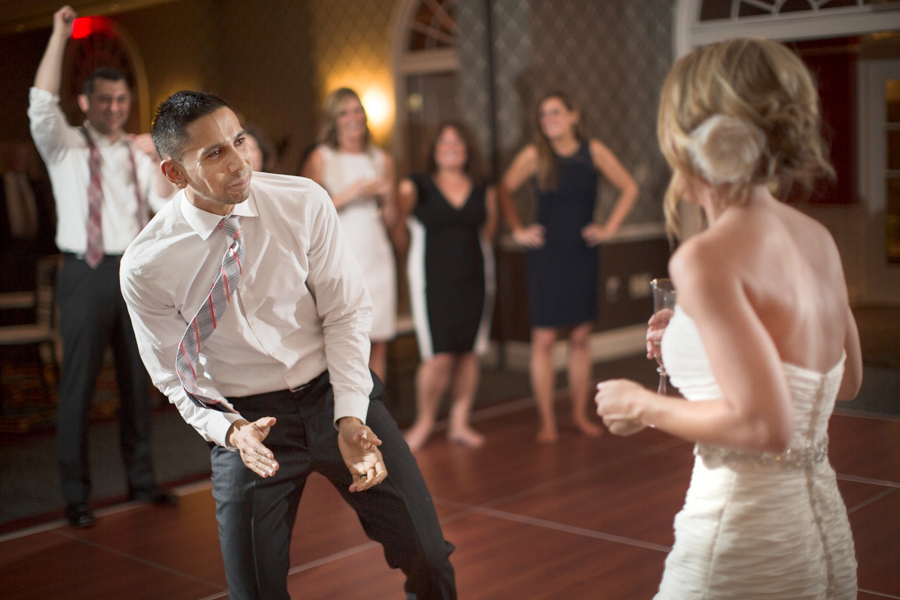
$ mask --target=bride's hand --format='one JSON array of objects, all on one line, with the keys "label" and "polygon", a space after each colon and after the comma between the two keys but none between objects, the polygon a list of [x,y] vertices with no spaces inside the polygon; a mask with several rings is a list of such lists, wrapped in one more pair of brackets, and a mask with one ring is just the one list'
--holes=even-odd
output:
[{"label": "bride's hand", "polygon": [[604,425],[608,428],[611,433],[621,436],[629,436],[643,430],[647,427],[639,421],[624,419],[620,419],[613,416],[603,418]]},{"label": "bride's hand", "polygon": [[645,428],[645,424],[640,420],[638,404],[633,400],[638,395],[633,393],[644,389],[638,384],[628,380],[608,380],[597,384],[597,392],[595,396],[595,401],[597,405],[597,414],[602,418],[604,423],[613,434],[626,436],[631,435]]},{"label": "bride's hand", "polygon": [[666,328],[674,314],[673,310],[667,308],[659,311],[653,314],[648,323],[648,327],[646,335],[647,358],[651,360],[655,359],[655,346],[660,343]]}]

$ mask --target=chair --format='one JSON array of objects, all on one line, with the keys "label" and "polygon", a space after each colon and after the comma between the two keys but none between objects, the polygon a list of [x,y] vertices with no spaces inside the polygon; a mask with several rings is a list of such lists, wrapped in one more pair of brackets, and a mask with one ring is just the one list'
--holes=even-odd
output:
[{"label": "chair", "polygon": [[27,291],[25,292],[12,292],[0,293],[0,310],[21,309],[25,309],[32,308],[35,304],[36,291]]},{"label": "chair", "polygon": [[59,378],[59,365],[61,357],[61,342],[57,326],[57,309],[55,297],[56,289],[56,277],[61,265],[62,257],[58,254],[39,258],[36,268],[36,287],[34,293],[18,294],[15,302],[0,302],[0,308],[21,308],[34,305],[35,322],[21,325],[0,326],[0,347],[15,346],[35,346],[38,351],[36,355],[39,362],[39,370],[43,386],[48,397],[52,397],[51,385],[46,376],[45,365],[51,363],[57,382]]}]

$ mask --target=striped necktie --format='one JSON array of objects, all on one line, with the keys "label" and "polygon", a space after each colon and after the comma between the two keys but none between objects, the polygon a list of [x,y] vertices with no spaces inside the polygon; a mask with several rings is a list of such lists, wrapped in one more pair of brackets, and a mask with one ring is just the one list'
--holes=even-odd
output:
[{"label": "striped necktie", "polygon": [[99,150],[96,146],[86,128],[82,127],[83,133],[88,142],[89,150],[89,169],[90,181],[88,189],[87,245],[85,253],[85,260],[91,268],[96,268],[103,259],[104,251],[102,229],[102,209],[103,197]]},{"label": "striped necktie", "polygon": [[[87,142],[89,150],[89,172],[90,180],[88,188],[88,203],[87,244],[85,254],[85,260],[91,268],[96,268],[103,259],[104,253],[102,226],[102,213],[103,197],[100,152],[86,127],[82,124],[81,131]],[[133,148],[128,143],[129,157],[137,204],[137,219],[139,231],[147,224],[147,212],[137,177],[137,167]]]},{"label": "striped necktie", "polygon": [[213,332],[231,300],[231,296],[239,284],[241,278],[245,248],[239,217],[232,215],[222,220],[218,227],[226,233],[233,241],[223,257],[221,269],[206,300],[201,306],[187,328],[179,345],[176,357],[176,370],[187,395],[196,406],[227,412],[235,412],[223,398],[211,398],[204,395],[197,383],[197,370],[199,366],[199,354],[202,346]]}]

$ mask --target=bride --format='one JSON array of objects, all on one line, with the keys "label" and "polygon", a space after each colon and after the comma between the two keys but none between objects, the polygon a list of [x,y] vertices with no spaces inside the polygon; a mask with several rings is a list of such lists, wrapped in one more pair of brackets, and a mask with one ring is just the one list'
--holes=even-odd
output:
[{"label": "bride", "polygon": [[669,555],[657,599],[856,599],[856,564],[849,522],[827,455],[827,425],[836,400],[851,400],[860,388],[862,368],[858,334],[836,245],[823,226],[780,201],[824,175],[833,176],[820,135],[819,99],[811,76],[798,57],[779,43],[762,39],[737,39],[703,47],[677,61],[663,87],[658,120],[659,143],[674,173],[665,200],[667,227],[678,234],[676,208],[680,199],[701,206],[710,227],[682,243],[668,264],[679,301],[673,314],[653,317],[648,332],[648,353],[653,356],[652,342],[662,337],[661,354],[672,382],[690,402],[659,396],[630,381],[614,380],[598,383],[597,411],[614,434],[629,435],[649,425],[696,443],[695,464],[685,504],[675,520],[675,545]]}]

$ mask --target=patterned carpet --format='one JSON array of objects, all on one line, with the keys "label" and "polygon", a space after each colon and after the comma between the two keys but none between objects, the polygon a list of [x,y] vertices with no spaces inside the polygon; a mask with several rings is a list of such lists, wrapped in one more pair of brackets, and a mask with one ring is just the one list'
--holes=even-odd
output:
[{"label": "patterned carpet", "polygon": [[[44,431],[51,431],[55,428],[57,395],[57,372],[51,361],[45,362],[36,347],[3,347],[0,356],[0,397],[2,401],[2,413],[0,417],[0,433],[22,433]],[[111,363],[112,359],[109,354],[98,381],[92,412],[92,419],[101,420],[115,416],[118,406],[118,397],[114,371]]]}]

